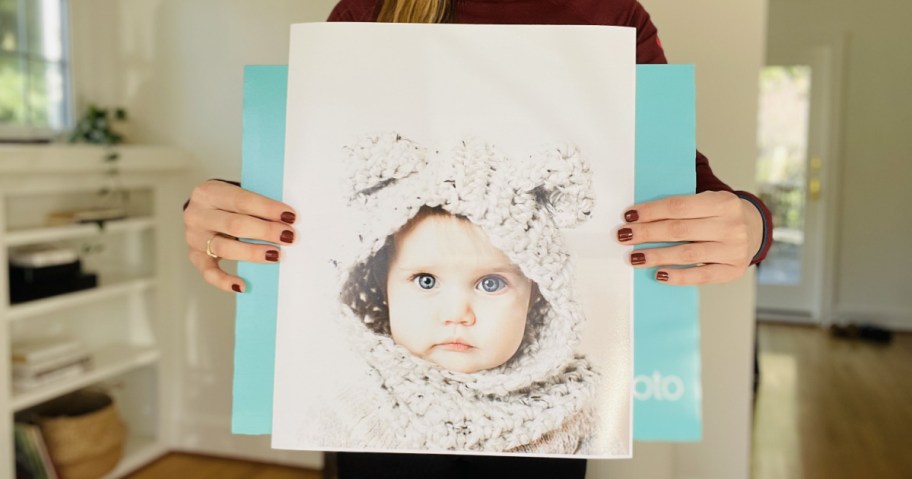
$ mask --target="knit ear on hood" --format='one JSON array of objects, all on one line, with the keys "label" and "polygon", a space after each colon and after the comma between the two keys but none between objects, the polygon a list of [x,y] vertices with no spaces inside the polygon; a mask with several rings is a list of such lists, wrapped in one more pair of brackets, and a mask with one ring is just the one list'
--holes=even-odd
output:
[{"label": "knit ear on hood", "polygon": [[531,194],[539,205],[549,211],[556,225],[563,228],[572,227],[582,223],[589,219],[594,206],[594,200],[589,165],[583,161],[576,147],[567,145],[555,148],[551,148],[531,157],[531,163],[534,167],[516,170],[516,174],[527,173],[527,178],[520,177],[516,186],[517,193]]},{"label": "knit ear on hood", "polygon": [[418,173],[426,167],[428,163],[426,150],[409,140],[395,133],[386,133],[369,137],[357,144],[346,148],[350,157],[351,175],[351,200],[366,199],[377,191],[393,185],[399,181]]}]

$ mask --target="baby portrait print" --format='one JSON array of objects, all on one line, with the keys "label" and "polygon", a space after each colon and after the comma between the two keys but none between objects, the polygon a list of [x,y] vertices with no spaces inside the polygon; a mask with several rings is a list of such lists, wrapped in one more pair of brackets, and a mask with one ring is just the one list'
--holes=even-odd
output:
[{"label": "baby portrait print", "polygon": [[[623,248],[610,238],[622,219],[617,214],[632,203],[633,158],[632,137],[632,92],[628,76],[612,77],[608,72],[626,71],[627,59],[616,61],[620,70],[604,69],[604,79],[622,92],[611,96],[565,89],[575,101],[554,106],[551,117],[538,118],[526,98],[511,97],[511,85],[543,67],[526,58],[504,72],[503,87],[495,74],[487,91],[454,89],[453,98],[423,97],[408,87],[408,77],[426,75],[414,36],[375,38],[415,50],[415,58],[363,57],[358,61],[396,64],[396,73],[371,80],[385,92],[336,91],[335,85],[353,78],[345,65],[327,64],[295,45],[336,41],[322,30],[302,36],[293,34],[289,81],[284,200],[297,209],[301,234],[293,247],[284,248],[280,264],[273,416],[273,447],[312,450],[619,458],[631,456],[632,276]],[[538,88],[550,91],[574,78],[570,73],[554,75]],[[442,84],[471,84],[455,71],[439,72]],[[326,69],[330,78],[315,78],[302,72]],[[482,111],[513,118],[513,123],[487,117]],[[472,34],[464,39],[481,48]],[[308,68],[295,69],[296,58]]]},{"label": "baby portrait print", "polygon": [[586,220],[593,206],[590,170],[573,147],[555,148],[522,161],[510,160],[480,141],[465,141],[449,152],[435,154],[395,133],[374,136],[349,149],[355,169],[351,202],[369,211],[371,220],[360,235],[362,245],[352,268],[344,272],[341,320],[351,322],[352,335],[378,385],[368,400],[371,417],[348,417],[350,441],[379,448],[529,452],[565,454],[586,453],[591,432],[594,394],[598,375],[586,359],[576,353],[583,316],[572,296],[572,269],[559,230]]}]

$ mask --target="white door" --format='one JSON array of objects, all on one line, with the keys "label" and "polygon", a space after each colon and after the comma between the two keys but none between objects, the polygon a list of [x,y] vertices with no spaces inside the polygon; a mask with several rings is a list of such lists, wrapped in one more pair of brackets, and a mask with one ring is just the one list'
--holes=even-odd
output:
[{"label": "white door", "polygon": [[757,179],[760,195],[771,209],[774,217],[774,243],[766,259],[758,269],[757,279],[758,289],[757,299],[758,319],[771,318],[817,323],[823,319],[825,288],[824,281],[827,258],[832,245],[827,239],[827,207],[832,201],[830,187],[835,184],[834,174],[836,109],[837,75],[835,56],[840,49],[828,46],[812,49],[770,53],[768,65],[761,74],[758,137]]}]

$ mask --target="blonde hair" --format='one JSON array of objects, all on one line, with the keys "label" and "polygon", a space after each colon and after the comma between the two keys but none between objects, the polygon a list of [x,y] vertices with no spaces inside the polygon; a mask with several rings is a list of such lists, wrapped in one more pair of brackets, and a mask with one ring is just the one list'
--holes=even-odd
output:
[{"label": "blonde hair", "polygon": [[449,21],[452,13],[452,0],[384,0],[376,21],[391,23],[445,23]]}]

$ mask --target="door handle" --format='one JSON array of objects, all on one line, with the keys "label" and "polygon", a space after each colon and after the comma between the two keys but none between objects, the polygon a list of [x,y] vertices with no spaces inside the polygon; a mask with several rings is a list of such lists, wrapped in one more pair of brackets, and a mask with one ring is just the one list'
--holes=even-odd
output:
[{"label": "door handle", "polygon": [[815,156],[810,160],[810,175],[809,175],[807,191],[809,200],[816,201],[820,199],[821,191],[821,182],[819,178],[819,175],[822,168],[822,158]]}]

